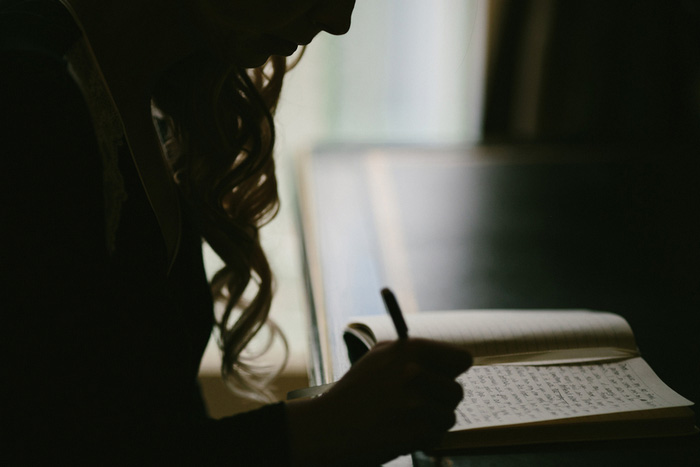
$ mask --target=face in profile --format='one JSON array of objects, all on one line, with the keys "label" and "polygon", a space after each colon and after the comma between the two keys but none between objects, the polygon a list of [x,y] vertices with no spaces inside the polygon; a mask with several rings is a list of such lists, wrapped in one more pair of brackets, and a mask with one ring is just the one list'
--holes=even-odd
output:
[{"label": "face in profile", "polygon": [[213,33],[216,46],[222,49],[225,55],[241,66],[248,67],[256,67],[261,65],[272,55],[288,56],[294,53],[299,46],[307,45],[320,31],[340,36],[348,31],[355,0],[198,0],[205,28]]}]

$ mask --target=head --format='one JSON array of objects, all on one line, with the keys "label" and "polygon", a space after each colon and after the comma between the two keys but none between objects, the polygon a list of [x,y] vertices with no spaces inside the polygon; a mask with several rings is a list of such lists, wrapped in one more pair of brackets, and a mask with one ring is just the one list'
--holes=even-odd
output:
[{"label": "head", "polygon": [[196,15],[200,29],[207,38],[207,45],[214,47],[235,63],[247,68],[258,67],[265,63],[271,55],[288,56],[295,52],[298,47],[309,44],[316,35],[322,32],[338,35],[345,34],[349,29],[355,0],[196,0]]}]

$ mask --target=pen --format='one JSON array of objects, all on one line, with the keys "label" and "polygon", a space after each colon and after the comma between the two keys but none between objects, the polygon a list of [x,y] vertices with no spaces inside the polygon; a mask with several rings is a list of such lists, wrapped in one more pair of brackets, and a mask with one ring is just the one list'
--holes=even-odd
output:
[{"label": "pen", "polygon": [[408,338],[408,329],[397,301],[393,293],[388,288],[384,288],[380,291],[386,308],[392,320],[399,338],[400,340],[404,340]]},{"label": "pen", "polygon": [[[381,295],[387,310],[394,324],[399,340],[404,340],[408,338],[408,329],[397,301],[393,293],[387,288],[381,289]],[[332,387],[335,383],[331,382],[317,386],[290,391],[287,395],[287,400],[309,397],[314,397],[324,393]]]}]

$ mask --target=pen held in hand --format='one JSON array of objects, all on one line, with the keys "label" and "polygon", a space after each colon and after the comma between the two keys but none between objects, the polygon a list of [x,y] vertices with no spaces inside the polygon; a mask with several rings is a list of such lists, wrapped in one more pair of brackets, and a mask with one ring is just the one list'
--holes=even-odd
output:
[{"label": "pen held in hand", "polygon": [[387,310],[392,320],[400,340],[408,339],[408,329],[397,301],[393,293],[388,288],[384,288],[380,291]]},{"label": "pen held in hand", "polygon": [[[404,340],[408,338],[408,329],[397,301],[393,293],[387,287],[380,291],[387,310],[392,320],[400,340]],[[336,383],[332,382],[327,384],[294,390],[287,393],[287,400],[310,397],[314,397],[322,394],[329,390]]]}]

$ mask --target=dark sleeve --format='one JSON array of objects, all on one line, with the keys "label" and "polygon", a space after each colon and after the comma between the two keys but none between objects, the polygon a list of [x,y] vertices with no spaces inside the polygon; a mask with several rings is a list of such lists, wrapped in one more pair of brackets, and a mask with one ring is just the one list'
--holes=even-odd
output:
[{"label": "dark sleeve", "polygon": [[180,321],[168,317],[176,305],[159,284],[151,290],[131,278],[117,275],[111,269],[105,239],[101,158],[84,98],[61,60],[40,52],[2,51],[0,57],[3,67],[0,76],[1,147],[0,203],[2,279],[2,341],[6,394],[2,399],[3,424],[12,434],[4,440],[11,459],[22,464],[48,460],[62,465],[80,460],[102,465],[283,465],[287,463],[286,417],[283,404],[275,405],[251,413],[216,421],[191,411],[195,382],[185,371],[199,355],[189,350]]}]

